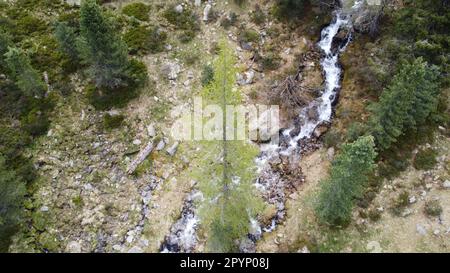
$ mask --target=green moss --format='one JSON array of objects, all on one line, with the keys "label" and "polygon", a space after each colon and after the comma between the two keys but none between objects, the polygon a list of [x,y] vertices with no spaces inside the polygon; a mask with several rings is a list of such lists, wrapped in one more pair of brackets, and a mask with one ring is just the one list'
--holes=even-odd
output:
[{"label": "green moss", "polygon": [[138,3],[132,3],[127,5],[122,9],[122,13],[128,16],[133,17],[141,21],[148,21],[149,19],[149,11],[151,10],[151,6],[145,4],[140,2],[136,2]]},{"label": "green moss", "polygon": [[77,207],[79,207],[79,208],[83,206],[84,204],[82,197],[79,195],[73,198],[72,199],[73,204]]},{"label": "green moss", "polygon": [[212,66],[210,65],[205,65],[203,68],[202,72],[201,79],[202,86],[207,86],[214,78],[214,70]]},{"label": "green moss", "polygon": [[262,69],[264,70],[268,70],[270,71],[278,69],[281,65],[281,61],[282,59],[278,55],[273,53],[270,53],[268,54],[262,58],[261,63]]}]

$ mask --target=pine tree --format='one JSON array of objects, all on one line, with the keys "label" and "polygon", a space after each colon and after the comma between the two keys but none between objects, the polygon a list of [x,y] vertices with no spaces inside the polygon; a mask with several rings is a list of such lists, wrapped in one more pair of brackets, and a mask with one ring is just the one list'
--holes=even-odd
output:
[{"label": "pine tree", "polygon": [[330,172],[329,178],[321,182],[321,190],[318,197],[318,202],[316,208],[316,214],[322,223],[338,226],[345,225],[350,221],[355,198],[360,197],[368,180],[368,174],[373,171],[375,166],[374,161],[376,154],[374,147],[374,141],[372,136],[365,136],[360,138],[351,144],[344,144],[340,153],[333,162]]},{"label": "pine tree", "polygon": [[383,92],[378,103],[371,107],[372,115],[370,122],[371,133],[375,138],[378,146],[382,149],[388,149],[407,129],[414,129],[419,125],[423,124],[429,116],[437,107],[439,91],[438,78],[439,74],[435,67],[431,67],[419,57],[413,63],[403,65],[399,72],[393,79],[391,83]]},{"label": "pine tree", "polygon": [[95,0],[83,0],[80,11],[81,17],[80,22],[81,34],[82,38],[78,43],[79,50],[82,58],[90,67],[89,72],[97,87],[103,87],[113,89],[125,84],[126,72],[128,65],[127,49],[125,44],[115,32],[110,18],[104,15]]},{"label": "pine tree", "polygon": [[7,169],[5,165],[5,158],[0,154],[0,252],[6,252],[9,245],[9,239],[12,234],[14,234],[21,217],[21,212],[22,204],[25,193],[25,184],[15,172]]},{"label": "pine tree", "polygon": [[[219,141],[203,141],[201,153],[198,157],[197,165],[193,173],[194,178],[199,181],[199,186],[205,198],[200,210],[201,222],[207,231],[208,237],[207,247],[210,252],[233,252],[238,250],[238,242],[250,232],[250,219],[255,217],[262,207],[262,202],[256,193],[253,184],[256,171],[254,160],[258,153],[258,149],[247,141],[227,140],[226,132]],[[214,64],[215,71],[213,80],[203,91],[203,98],[207,103],[221,105],[223,113],[226,104],[237,104],[241,100],[239,92],[231,92],[235,82],[235,59],[226,42],[222,42],[220,54]],[[226,131],[225,114],[224,114],[222,132]]]},{"label": "pine tree", "polygon": [[58,22],[55,28],[55,30],[54,34],[59,44],[60,48],[61,51],[68,55],[68,56],[72,62],[78,62],[78,53],[76,45],[77,43],[77,34],[75,33],[75,29],[67,25],[67,23],[63,22]]},{"label": "pine tree", "polygon": [[46,88],[38,72],[32,67],[29,59],[27,55],[20,49],[12,47],[9,47],[8,52],[5,54],[7,67],[11,73],[12,78],[15,79],[17,87],[27,96],[34,97],[41,97],[44,95]]}]

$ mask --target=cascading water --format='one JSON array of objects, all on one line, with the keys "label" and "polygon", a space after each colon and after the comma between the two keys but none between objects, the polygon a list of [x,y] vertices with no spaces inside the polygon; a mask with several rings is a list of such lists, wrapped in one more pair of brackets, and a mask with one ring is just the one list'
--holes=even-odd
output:
[{"label": "cascading water", "polygon": [[[351,39],[350,35],[338,46],[334,48],[334,41],[336,36],[342,28],[350,26],[350,20],[342,11],[338,10],[332,23],[322,30],[318,46],[324,54],[321,64],[325,78],[325,87],[320,97],[314,100],[300,112],[299,119],[303,121],[299,128],[294,127],[283,130],[282,136],[285,145],[265,144],[261,146],[261,154],[256,160],[260,176],[255,185],[261,192],[268,203],[275,205],[277,212],[270,225],[262,227],[255,219],[251,219],[251,226],[253,231],[249,236],[250,241],[253,242],[253,246],[240,247],[243,252],[254,251],[254,244],[261,236],[263,232],[271,232],[284,217],[285,211],[285,182],[279,173],[273,171],[267,163],[281,156],[289,156],[293,153],[298,151],[300,141],[308,141],[318,126],[331,120],[333,108],[340,88],[341,69],[338,62],[339,55],[345,48]],[[172,226],[170,234],[166,238],[161,247],[161,252],[192,252],[197,244],[196,230],[199,222],[196,212],[194,201],[201,193],[195,190],[188,197],[183,207],[181,218]],[[318,117],[314,119],[309,118],[308,113],[313,107],[318,113]],[[351,9],[358,9],[361,1],[356,1]]]},{"label": "cascading water", "polygon": [[[328,26],[322,30],[320,39],[318,46],[324,54],[321,64],[324,73],[325,81],[325,86],[319,98],[312,101],[309,105],[302,109],[298,117],[301,122],[298,129],[294,126],[290,128],[282,130],[281,138],[284,145],[265,144],[261,146],[261,155],[256,159],[260,172],[260,177],[256,182],[255,186],[261,191],[267,202],[275,205],[277,211],[276,216],[272,219],[271,224],[263,228],[263,232],[270,232],[274,230],[277,224],[284,218],[285,202],[285,183],[279,173],[272,170],[271,165],[266,163],[275,161],[282,156],[286,157],[300,153],[299,148],[299,142],[305,143],[309,140],[318,126],[329,122],[332,118],[333,106],[336,102],[340,86],[340,82],[342,70],[339,65],[339,55],[346,47],[351,39],[350,33],[340,44],[336,45],[336,37],[340,30],[345,27],[350,27],[350,19],[340,10],[335,11],[334,21]],[[318,115],[314,118],[310,118],[308,114],[311,110],[317,111]],[[359,5],[355,4],[352,8],[359,8]]]}]

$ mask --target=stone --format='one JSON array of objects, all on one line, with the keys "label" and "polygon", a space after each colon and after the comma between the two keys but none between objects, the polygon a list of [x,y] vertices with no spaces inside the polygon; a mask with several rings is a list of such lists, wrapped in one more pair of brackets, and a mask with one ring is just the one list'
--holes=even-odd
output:
[{"label": "stone", "polygon": [[82,249],[80,243],[76,241],[72,241],[68,243],[66,247],[65,252],[70,253],[81,253],[82,251]]},{"label": "stone", "polygon": [[149,137],[152,137],[156,136],[156,132],[155,128],[153,124],[151,124],[147,126],[147,133]]},{"label": "stone", "polygon": [[49,210],[48,206],[42,206],[40,209],[40,211],[44,212],[48,212]]},{"label": "stone", "polygon": [[155,149],[158,151],[159,151],[163,150],[166,144],[164,140],[160,140]]},{"label": "stone", "polygon": [[181,67],[179,64],[175,63],[171,63],[169,62],[162,66],[161,70],[164,75],[170,80],[176,80],[178,77],[178,75],[181,71]]},{"label": "stone", "polygon": [[135,145],[141,145],[142,142],[138,139],[135,139],[135,141],[134,139],[132,143]]},{"label": "stone", "polygon": [[409,199],[409,203],[412,204],[416,202],[417,201],[415,196],[411,196]]},{"label": "stone", "polygon": [[324,133],[328,131],[328,127],[324,125],[319,125],[314,131],[314,135],[317,139],[318,138],[324,134]]},{"label": "stone", "polygon": [[178,6],[174,6],[176,7],[174,8],[177,13],[182,13],[184,9],[182,5],[176,5]]},{"label": "stone", "polygon": [[450,189],[450,181],[449,180],[445,180],[447,181],[443,182],[443,187],[446,189]]},{"label": "stone", "polygon": [[175,142],[172,146],[167,149],[166,151],[170,156],[174,156],[177,150],[179,143],[180,142]]},{"label": "stone", "polygon": [[201,6],[201,0],[195,0],[194,2],[194,6],[199,7]]},{"label": "stone", "polygon": [[204,22],[208,21],[209,14],[211,10],[212,7],[211,4],[208,3],[205,7],[203,13],[203,21],[206,21]]},{"label": "stone", "polygon": [[319,115],[317,108],[318,107],[312,107],[308,109],[307,114],[308,118],[315,121],[316,120],[318,119]]},{"label": "stone", "polygon": [[131,248],[128,250],[128,253],[143,253],[143,252],[142,248],[138,247],[139,246],[135,246]]},{"label": "stone", "polygon": [[418,234],[422,235],[426,235],[427,233],[426,229],[420,224],[417,224],[416,226],[416,230]]},{"label": "stone", "polygon": [[331,161],[333,160],[335,154],[335,150],[334,147],[330,147],[327,151],[327,159]]}]

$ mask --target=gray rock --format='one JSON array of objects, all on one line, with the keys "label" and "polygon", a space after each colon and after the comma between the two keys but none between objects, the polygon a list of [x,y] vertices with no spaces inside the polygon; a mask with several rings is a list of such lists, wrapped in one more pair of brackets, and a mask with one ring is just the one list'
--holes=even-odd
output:
[{"label": "gray rock", "polygon": [[42,206],[40,209],[40,211],[44,212],[48,212],[49,210],[48,206]]},{"label": "gray rock", "polygon": [[203,1],[199,0],[195,0],[194,5],[194,6],[199,7],[201,6],[201,2]]},{"label": "gray rock", "polygon": [[335,153],[334,147],[330,147],[327,151],[327,156],[328,160],[331,160],[329,161],[333,160]]},{"label": "gray rock", "polygon": [[164,140],[160,140],[155,149],[158,151],[159,151],[163,150],[166,144]]},{"label": "gray rock", "polygon": [[181,68],[179,64],[175,63],[166,63],[166,64],[162,66],[161,70],[164,75],[170,80],[175,80],[178,78],[178,74],[181,72]]},{"label": "gray rock", "polygon": [[81,253],[82,251],[80,243],[76,241],[70,241],[66,247],[65,251],[68,253]]},{"label": "gray rock", "polygon": [[211,4],[208,3],[205,7],[203,13],[203,21],[206,21],[204,22],[208,21],[209,14],[211,10],[212,7]]},{"label": "gray rock", "polygon": [[151,125],[147,126],[147,132],[149,137],[154,137],[156,135],[156,131],[153,124],[149,124]]},{"label": "gray rock", "polygon": [[445,180],[447,181],[443,182],[443,187],[446,189],[450,189],[450,181],[449,180]]},{"label": "gray rock", "polygon": [[138,247],[139,246],[135,246],[131,248],[128,250],[128,253],[143,253],[143,252],[142,248]]},{"label": "gray rock", "polygon": [[182,5],[178,5],[175,7],[175,11],[178,13],[182,13],[184,9]]},{"label": "gray rock", "polygon": [[174,156],[177,150],[179,143],[180,142],[175,142],[172,146],[167,149],[166,151],[170,156]]},{"label": "gray rock", "polygon": [[426,229],[420,224],[417,224],[416,226],[416,230],[418,234],[422,235],[426,235],[427,233]]}]

